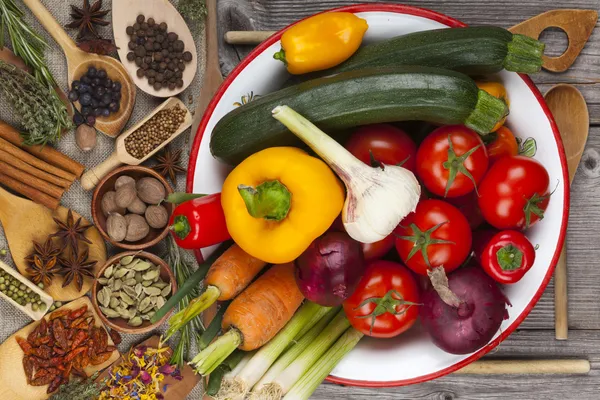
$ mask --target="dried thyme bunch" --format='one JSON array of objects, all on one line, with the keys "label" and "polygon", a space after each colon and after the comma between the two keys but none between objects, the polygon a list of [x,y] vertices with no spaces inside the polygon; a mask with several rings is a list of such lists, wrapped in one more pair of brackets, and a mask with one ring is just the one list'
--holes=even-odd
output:
[{"label": "dried thyme bunch", "polygon": [[63,129],[70,129],[71,123],[63,103],[58,98],[53,90],[39,82],[33,76],[11,64],[0,60],[0,89],[12,105],[21,118],[21,122],[26,131],[22,134],[25,144],[32,145],[43,145],[48,142],[55,143],[59,139]]},{"label": "dried thyme bunch", "polygon": [[[4,27],[7,30],[14,53],[22,59],[31,69],[33,76],[42,86],[46,88],[43,92],[47,109],[52,110],[53,116],[45,120],[48,125],[35,124],[36,132],[27,132],[22,134],[26,144],[37,144],[54,143],[58,140],[63,129],[70,129],[72,125],[65,105],[60,99],[54,88],[57,84],[46,64],[44,54],[47,44],[43,38],[29,27],[23,19],[24,14],[17,6],[13,0],[0,0],[0,48],[4,47],[5,37]],[[27,115],[26,110],[36,110],[30,107],[24,108],[15,105],[23,120],[23,126],[29,130],[32,125],[28,125],[27,120],[31,121],[31,116]],[[7,89],[3,86],[3,90],[6,94]],[[13,97],[20,92],[13,92]]]},{"label": "dried thyme bunch", "polygon": [[93,400],[99,397],[103,387],[94,382],[98,375],[97,373],[90,378],[82,380],[72,380],[67,383],[60,386],[58,391],[53,395],[51,396],[49,400]]},{"label": "dried thyme bunch", "polygon": [[186,18],[192,21],[197,22],[204,20],[207,14],[207,10],[205,0],[180,0],[178,5],[178,9],[181,14]]}]

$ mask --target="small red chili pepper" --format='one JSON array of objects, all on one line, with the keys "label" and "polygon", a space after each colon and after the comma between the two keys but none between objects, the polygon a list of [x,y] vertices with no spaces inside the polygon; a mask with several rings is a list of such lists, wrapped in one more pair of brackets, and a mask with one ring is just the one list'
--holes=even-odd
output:
[{"label": "small red chili pepper", "polygon": [[178,246],[185,249],[198,249],[221,243],[231,238],[228,232],[226,224],[225,217],[221,204],[221,194],[217,193],[184,202],[175,208],[170,220],[170,230]]},{"label": "small red chili pepper", "polygon": [[510,284],[518,282],[533,265],[535,260],[535,248],[523,233],[511,230],[499,231],[482,231],[474,235],[474,245],[475,257],[485,272],[497,282],[504,284]]}]

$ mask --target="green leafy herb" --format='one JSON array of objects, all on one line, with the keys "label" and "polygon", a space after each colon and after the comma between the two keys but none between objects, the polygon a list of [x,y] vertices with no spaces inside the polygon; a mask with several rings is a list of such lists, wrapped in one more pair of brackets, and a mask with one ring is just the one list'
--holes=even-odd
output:
[{"label": "green leafy herb", "polygon": [[204,0],[180,0],[178,7],[179,12],[186,18],[194,22],[203,21],[207,14],[207,8]]},{"label": "green leafy herb", "polygon": [[72,380],[65,384],[61,385],[56,393],[49,398],[49,400],[92,400],[98,398],[101,392],[101,386],[94,382],[97,377],[97,373],[90,378],[83,380]]}]

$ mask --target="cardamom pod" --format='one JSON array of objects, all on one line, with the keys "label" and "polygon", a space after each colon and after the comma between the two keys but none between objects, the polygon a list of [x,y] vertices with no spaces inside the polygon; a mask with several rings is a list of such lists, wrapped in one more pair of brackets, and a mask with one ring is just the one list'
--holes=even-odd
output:
[{"label": "cardamom pod", "polygon": [[98,278],[98,283],[103,286],[107,285],[108,281],[109,281],[109,279],[102,277],[100,278]]},{"label": "cardamom pod", "polygon": [[142,284],[144,287],[148,287],[152,285],[153,282],[150,280],[144,280],[142,283]]},{"label": "cardamom pod", "polygon": [[109,308],[101,307],[100,308],[100,309],[105,316],[109,318],[119,318],[120,316],[120,314],[116,311]]},{"label": "cardamom pod", "polygon": [[120,291],[123,286],[123,281],[120,279],[116,279],[118,280],[115,280],[113,285],[112,288],[115,291]]},{"label": "cardamom pod", "polygon": [[128,279],[123,282],[124,286],[131,286],[132,288],[138,283],[135,280],[135,278],[131,278],[129,279]]},{"label": "cardamom pod", "polygon": [[120,279],[123,278],[128,272],[128,270],[124,268],[121,268],[114,272],[115,279],[116,278]]},{"label": "cardamom pod", "polygon": [[137,327],[141,325],[142,325],[143,321],[142,321],[141,317],[137,316],[132,318],[128,321],[128,325],[133,327]]},{"label": "cardamom pod", "polygon": [[135,291],[137,296],[140,296],[142,294],[143,286],[141,283],[137,283],[135,286]]},{"label": "cardamom pod", "polygon": [[110,300],[109,307],[112,309],[114,309],[119,306],[120,302],[121,304],[120,300],[115,297],[111,297]]},{"label": "cardamom pod", "polygon": [[133,299],[135,299],[137,296],[135,289],[131,286],[124,286],[123,289],[124,292]]},{"label": "cardamom pod", "polygon": [[104,272],[104,277],[108,279],[109,278],[111,278],[113,274],[114,266],[112,265],[108,267],[107,267]]},{"label": "cardamom pod", "polygon": [[141,301],[140,302],[137,309],[142,310],[148,307],[151,303],[150,297],[147,297]]},{"label": "cardamom pod", "polygon": [[171,286],[169,283],[168,286],[164,287],[161,292],[161,295],[166,298],[171,292]]},{"label": "cardamom pod", "polygon": [[124,292],[121,292],[120,296],[123,302],[124,302],[129,305],[133,305],[135,302],[131,297]]},{"label": "cardamom pod", "polygon": [[132,269],[138,272],[140,272],[148,270],[148,269],[153,265],[146,261],[142,261],[138,263]]},{"label": "cardamom pod", "polygon": [[146,294],[150,296],[158,296],[161,294],[161,290],[157,288],[151,287],[146,287],[143,289]]},{"label": "cardamom pod", "polygon": [[155,279],[160,276],[160,271],[158,270],[152,270],[143,274],[143,279],[145,280],[149,280],[151,281]]},{"label": "cardamom pod", "polygon": [[127,266],[132,263],[133,259],[134,261],[134,256],[130,256],[132,255],[121,258],[120,263],[121,266]]},{"label": "cardamom pod", "polygon": [[162,308],[166,302],[165,298],[161,296],[162,297],[157,297],[157,299],[156,304],[155,304],[158,309]]}]

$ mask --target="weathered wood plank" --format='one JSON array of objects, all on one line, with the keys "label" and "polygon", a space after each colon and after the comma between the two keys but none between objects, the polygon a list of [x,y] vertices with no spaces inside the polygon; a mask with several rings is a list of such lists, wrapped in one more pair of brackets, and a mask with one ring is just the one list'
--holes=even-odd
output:
[{"label": "weathered wood plank", "polygon": [[464,375],[443,377],[432,382],[400,388],[370,389],[347,387],[330,384],[321,385],[312,398],[316,400],[334,400],[338,399],[353,400],[361,400],[375,397],[381,400],[419,399],[438,400],[467,399],[477,400],[488,399],[517,399],[521,400],[556,399],[573,400],[598,398],[598,381],[600,377],[600,334],[596,331],[579,330],[571,333],[568,341],[555,341],[553,331],[524,330],[513,333],[489,358],[547,358],[551,355],[556,358],[576,358],[589,359],[593,367],[589,375],[575,376],[564,376],[560,375],[546,376],[535,375],[473,376]]}]

